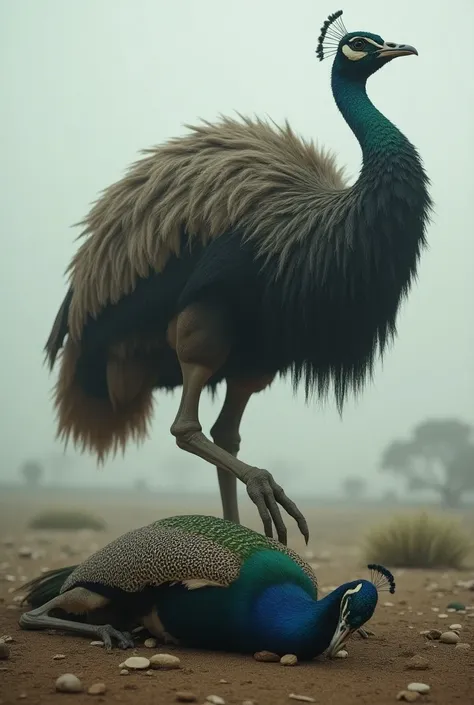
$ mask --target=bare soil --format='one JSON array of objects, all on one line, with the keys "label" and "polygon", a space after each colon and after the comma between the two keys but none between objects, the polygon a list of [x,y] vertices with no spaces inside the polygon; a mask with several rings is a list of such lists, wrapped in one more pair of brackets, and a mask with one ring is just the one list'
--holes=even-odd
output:
[{"label": "bare soil", "polygon": [[[220,695],[227,705],[237,705],[250,700],[257,705],[291,705],[290,693],[311,696],[319,705],[384,705],[396,702],[397,693],[414,681],[430,684],[432,690],[417,701],[442,705],[474,705],[474,618],[447,612],[447,619],[439,617],[453,599],[474,607],[474,592],[456,587],[457,581],[474,578],[474,568],[463,571],[396,571],[397,590],[394,596],[384,592],[369,627],[376,633],[366,641],[354,636],[348,646],[349,658],[330,661],[322,657],[310,663],[286,668],[277,663],[258,663],[251,657],[159,647],[152,650],[140,645],[133,651],[106,653],[102,648],[90,645],[90,639],[53,633],[21,631],[18,626],[19,608],[12,590],[44,569],[78,563],[96,549],[127,530],[170,514],[195,512],[221,515],[217,499],[171,498],[131,493],[113,496],[104,492],[70,494],[39,492],[33,497],[17,491],[7,490],[0,500],[0,636],[12,636],[10,659],[0,661],[0,704],[24,702],[31,705],[59,702],[80,704],[93,702],[149,705],[163,705],[176,702],[176,691],[189,690],[196,694],[198,705],[204,703],[208,695]],[[387,514],[387,509],[302,506],[308,519],[312,536],[307,550],[288,518],[290,545],[300,552],[311,551],[322,592],[352,578],[368,576],[360,552],[363,535],[368,526],[381,520]],[[105,532],[33,532],[27,529],[28,520],[42,508],[65,505],[92,511],[107,520],[108,528]],[[178,654],[183,668],[177,671],[132,672],[121,676],[119,664],[130,655],[148,656],[159,651]],[[434,628],[446,630],[453,622],[462,624],[461,641],[472,643],[471,651],[461,651],[453,646],[426,640],[419,631]],[[55,678],[64,673],[73,673],[82,680],[84,693],[70,694],[55,693]],[[407,661],[417,653],[429,660],[429,669],[422,671],[407,670]],[[260,530],[256,514],[249,502],[244,502],[243,523]],[[106,683],[107,691],[103,696],[88,696],[87,687],[98,682]],[[33,550],[33,557],[20,557],[19,552],[24,545]],[[65,654],[64,660],[53,660],[56,654]],[[472,518],[465,521],[472,526]]]}]

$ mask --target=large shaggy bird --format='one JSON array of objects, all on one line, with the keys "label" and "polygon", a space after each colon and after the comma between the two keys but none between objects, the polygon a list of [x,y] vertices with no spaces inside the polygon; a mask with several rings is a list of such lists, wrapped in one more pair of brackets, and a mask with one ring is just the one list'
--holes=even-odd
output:
[{"label": "large shaggy bird", "polygon": [[[307,395],[325,396],[332,388],[340,410],[349,391],[357,392],[371,373],[374,361],[394,335],[398,308],[415,275],[431,204],[427,189],[428,181],[416,149],[398,129],[376,109],[366,94],[366,79],[396,57],[416,54],[414,47],[385,42],[378,34],[345,31],[338,11],[323,24],[317,52],[320,59],[333,53],[332,90],[337,106],[360,143],[364,160],[358,180],[348,186],[332,157],[297,137],[287,124],[281,129],[260,120],[228,119],[191,128],[188,134],[152,149],[100,197],[84,221],[84,241],[69,266],[70,287],[54,323],[46,348],[51,368],[63,346],[55,398],[60,436],[96,453],[101,460],[110,452],[146,437],[152,413],[153,390],[182,387],[181,402],[171,430],[179,447],[217,466],[224,517],[239,523],[236,477],[244,483],[261,516],[266,534],[271,537],[274,523],[279,540],[286,544],[286,530],[278,504],[294,517],[307,541],[309,529],[303,516],[269,472],[238,460],[240,422],[251,395],[268,387],[276,375],[291,374],[295,388],[302,381]],[[202,433],[198,410],[202,392],[224,380],[227,386],[223,407],[211,432],[214,443]]]}]

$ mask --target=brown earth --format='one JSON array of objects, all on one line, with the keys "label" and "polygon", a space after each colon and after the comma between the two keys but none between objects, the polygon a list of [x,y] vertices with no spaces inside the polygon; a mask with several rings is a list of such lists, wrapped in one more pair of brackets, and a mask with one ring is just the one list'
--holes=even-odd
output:
[{"label": "brown earth", "polygon": [[[10,489],[1,493],[0,506],[0,636],[12,636],[10,659],[0,662],[0,704],[24,702],[31,705],[59,702],[80,704],[93,702],[147,705],[163,705],[176,702],[176,691],[189,690],[196,694],[198,705],[204,703],[208,695],[220,695],[227,705],[237,705],[250,700],[257,705],[291,705],[290,693],[312,696],[319,705],[384,705],[396,702],[397,693],[413,681],[430,684],[432,690],[416,702],[443,705],[474,705],[474,618],[450,612],[445,620],[438,617],[453,599],[474,607],[474,592],[454,587],[457,581],[474,578],[474,571],[396,571],[397,591],[393,597],[384,592],[369,627],[376,633],[366,641],[354,636],[348,644],[348,659],[329,661],[323,657],[313,662],[292,667],[256,662],[250,657],[165,648],[148,649],[138,644],[135,651],[105,653],[86,638],[20,630],[17,623],[20,612],[12,591],[45,567],[51,568],[79,562],[91,552],[126,530],[174,513],[221,513],[216,499],[183,498],[176,500],[132,493],[112,496],[104,491],[64,493],[43,491],[32,497]],[[366,527],[384,518],[388,509],[304,506],[300,504],[308,519],[312,535],[309,545],[322,591],[353,578],[368,576],[360,555],[361,540]],[[28,519],[40,509],[54,505],[85,507],[105,518],[109,526],[105,532],[33,532],[27,528]],[[132,654],[148,656],[159,651],[177,653],[183,667],[178,671],[120,674],[119,663]],[[471,651],[462,651],[452,646],[426,640],[419,631],[432,628],[446,629],[453,623],[462,623],[461,640],[472,644]],[[83,681],[85,692],[77,694],[61,694],[54,691],[55,678],[64,673],[73,673]],[[430,669],[422,671],[406,670],[407,661],[416,653],[429,660]],[[248,525],[260,529],[255,513],[249,502],[245,501],[242,520]],[[291,546],[303,553],[307,550],[288,519]],[[96,682],[105,682],[108,691],[102,696],[87,695],[87,687]],[[33,557],[19,557],[18,552],[23,545],[33,549]],[[55,654],[65,654],[65,660],[52,660]],[[472,526],[472,517],[465,522]]]}]

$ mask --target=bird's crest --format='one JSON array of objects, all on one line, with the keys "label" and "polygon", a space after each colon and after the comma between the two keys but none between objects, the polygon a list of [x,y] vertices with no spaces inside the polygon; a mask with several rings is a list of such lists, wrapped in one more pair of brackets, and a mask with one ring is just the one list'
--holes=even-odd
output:
[{"label": "bird's crest", "polygon": [[328,16],[321,28],[316,53],[320,61],[329,56],[334,55],[337,51],[341,38],[347,34],[347,31],[341,18],[344,11],[340,10]]},{"label": "bird's crest", "polygon": [[388,591],[393,595],[396,586],[393,574],[388,569],[381,565],[377,564],[370,564],[366,567],[371,571],[371,581],[379,592]]}]

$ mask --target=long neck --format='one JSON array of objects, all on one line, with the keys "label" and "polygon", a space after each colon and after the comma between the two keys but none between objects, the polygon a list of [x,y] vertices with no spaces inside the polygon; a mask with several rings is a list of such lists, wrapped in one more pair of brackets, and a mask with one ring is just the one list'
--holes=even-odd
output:
[{"label": "long neck", "polygon": [[267,641],[275,648],[279,646],[281,652],[295,654],[311,658],[323,652],[328,646],[338,624],[341,598],[347,586],[341,586],[322,599],[316,601],[302,588],[292,583],[271,586],[261,594],[255,606],[253,617],[255,626],[261,637],[261,643],[263,650]]},{"label": "long neck", "polygon": [[366,80],[359,80],[349,79],[335,69],[333,69],[331,82],[334,99],[341,113],[358,140],[362,150],[364,166],[377,154],[381,154],[386,158],[396,154],[402,149],[416,154],[414,148],[396,126],[387,119],[373,104],[366,93]]}]

